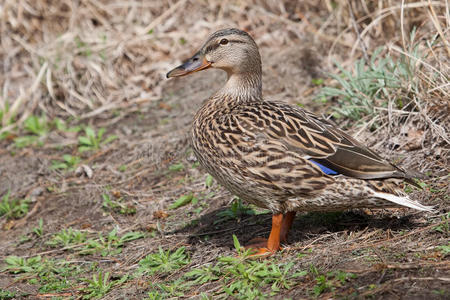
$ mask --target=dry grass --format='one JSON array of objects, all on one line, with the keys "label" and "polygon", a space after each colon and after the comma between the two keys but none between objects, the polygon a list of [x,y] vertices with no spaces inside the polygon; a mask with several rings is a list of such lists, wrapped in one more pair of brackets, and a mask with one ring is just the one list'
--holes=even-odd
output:
[{"label": "dry grass", "polygon": [[[191,167],[195,160],[189,152],[186,133],[195,110],[224,80],[223,75],[213,72],[173,81],[165,80],[165,72],[194,52],[211,32],[224,27],[238,27],[250,32],[260,47],[263,60],[265,97],[301,104],[316,112],[328,115],[339,105],[338,99],[330,99],[325,103],[314,101],[322,88],[313,81],[323,77],[326,87],[338,84],[327,75],[338,72],[336,61],[349,71],[358,59],[370,59],[378,47],[382,47],[380,56],[390,55],[396,62],[405,59],[416,68],[414,80],[388,92],[388,100],[374,103],[376,114],[364,116],[354,127],[354,121],[343,118],[335,120],[385,156],[406,166],[433,175],[423,191],[413,191],[413,197],[438,208],[439,213],[426,215],[398,210],[375,212],[349,212],[332,222],[317,222],[315,214],[296,219],[291,247],[273,260],[283,262],[294,261],[296,269],[305,269],[312,265],[323,271],[344,270],[358,275],[358,279],[327,290],[319,296],[325,298],[346,295],[350,297],[439,297],[431,291],[448,291],[449,272],[448,257],[437,250],[448,241],[449,169],[450,149],[450,17],[448,1],[321,1],[315,5],[308,1],[234,0],[212,1],[62,0],[5,0],[0,3],[0,111],[3,115],[0,126],[0,174],[5,181],[0,187],[0,197],[10,191],[13,197],[32,199],[27,217],[17,220],[0,219],[3,260],[7,255],[65,257],[86,263],[97,260],[96,256],[78,256],[63,248],[49,249],[43,241],[62,228],[73,227],[106,233],[116,226],[120,234],[133,230],[150,231],[153,235],[128,245],[120,255],[109,256],[100,262],[101,268],[120,274],[133,272],[142,258],[160,247],[171,250],[186,244],[191,256],[191,264],[168,277],[156,275],[133,279],[107,294],[109,298],[142,298],[149,291],[149,283],[169,283],[191,269],[216,261],[219,255],[230,254],[233,231],[243,242],[250,238],[250,231],[266,235],[269,220],[248,217],[215,225],[216,213],[230,202],[230,195],[215,185],[215,193],[197,214],[193,207],[169,211],[168,206],[181,195],[191,192],[197,195],[207,194],[204,171]],[[91,177],[52,170],[50,162],[68,153],[76,156],[79,133],[50,131],[42,145],[17,149],[14,140],[24,134],[24,123],[30,116],[42,114],[50,121],[57,117],[66,120],[67,124],[107,128],[107,133],[119,136],[115,141],[80,156]],[[29,293],[31,298],[44,295],[35,286],[6,272],[1,272],[0,283],[5,289]],[[278,295],[295,298],[310,296],[316,281],[312,274],[296,283],[293,288],[282,290]],[[125,215],[103,209],[101,196],[105,193],[125,200],[125,205],[137,209],[136,215]],[[29,234],[40,218],[45,220],[46,236],[19,243],[16,237]],[[185,291],[185,297],[194,297],[201,292],[215,293],[222,287],[220,282],[207,284]],[[56,295],[80,298],[84,293],[72,289]],[[184,169],[178,172],[166,171],[174,163],[183,163]],[[411,56],[416,45],[421,57]],[[447,227],[447,232],[435,231],[438,226]],[[409,37],[414,27],[417,31],[414,40]],[[297,254],[307,252],[306,258],[297,259]],[[398,107],[398,98],[409,104]],[[197,227],[187,226],[196,221]]]},{"label": "dry grass", "polygon": [[[446,9],[445,1],[413,2],[403,5],[386,3],[357,5],[350,11],[345,1],[334,3],[325,0],[319,5],[298,4],[293,1],[282,4],[275,1],[259,1],[249,2],[231,1],[198,3],[189,1],[179,1],[174,5],[133,1],[86,1],[77,5],[70,1],[6,1],[2,6],[1,40],[2,48],[2,105],[15,103],[15,112],[20,115],[38,108],[52,115],[68,115],[87,118],[116,109],[128,108],[161,98],[165,82],[164,74],[178,59],[189,56],[210,32],[219,28],[234,26],[248,30],[254,35],[264,52],[272,50],[267,57],[275,53],[284,52],[309,39],[315,40],[313,44],[331,46],[326,56],[319,59],[326,61],[325,67],[332,68],[333,59],[348,64],[356,58],[371,52],[379,45],[385,45],[393,52],[407,51],[409,45],[408,36],[414,25],[420,29],[418,39],[430,39],[435,34],[439,34],[441,41],[427,49],[431,61],[421,63],[441,75],[435,81],[424,74],[425,91],[430,91],[429,98],[448,97],[449,88],[446,81],[449,51],[448,38],[448,15],[443,14]],[[266,69],[272,68],[273,61],[265,60]],[[182,17],[188,11],[188,17]]]}]

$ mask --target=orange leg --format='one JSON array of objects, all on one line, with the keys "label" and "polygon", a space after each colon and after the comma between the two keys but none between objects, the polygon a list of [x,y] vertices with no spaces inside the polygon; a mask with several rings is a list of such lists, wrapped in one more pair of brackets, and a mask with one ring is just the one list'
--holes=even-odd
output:
[{"label": "orange leg", "polygon": [[250,245],[247,245],[246,248],[255,248],[257,252],[251,256],[269,255],[274,253],[280,250],[280,242],[286,242],[287,240],[288,233],[292,225],[296,212],[289,212],[285,214],[277,214],[272,216],[272,226],[270,234],[268,239],[262,238],[256,238],[252,239]]},{"label": "orange leg", "polygon": [[283,243],[287,242],[287,238],[289,231],[291,227],[296,214],[295,210],[294,212],[286,212],[288,213],[284,214],[281,228],[280,238],[280,242],[284,242]]},{"label": "orange leg", "polygon": [[274,253],[280,249],[280,235],[283,222],[283,215],[281,214],[277,214],[272,216],[272,226],[271,231],[267,244],[267,248],[270,252]]},{"label": "orange leg", "polygon": [[254,239],[252,244],[247,246],[246,248],[256,248],[257,252],[251,256],[269,255],[277,252],[280,248],[280,235],[283,222],[283,214],[277,214],[272,216],[272,226],[270,234],[268,240],[264,239]]}]

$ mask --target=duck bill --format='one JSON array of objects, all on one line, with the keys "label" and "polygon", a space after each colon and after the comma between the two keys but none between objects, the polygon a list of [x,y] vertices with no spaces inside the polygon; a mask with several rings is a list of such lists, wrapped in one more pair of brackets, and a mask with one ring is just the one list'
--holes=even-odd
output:
[{"label": "duck bill", "polygon": [[207,61],[204,55],[197,53],[192,57],[181,65],[175,68],[166,74],[167,78],[184,76],[195,72],[209,68],[211,66],[211,62]]}]

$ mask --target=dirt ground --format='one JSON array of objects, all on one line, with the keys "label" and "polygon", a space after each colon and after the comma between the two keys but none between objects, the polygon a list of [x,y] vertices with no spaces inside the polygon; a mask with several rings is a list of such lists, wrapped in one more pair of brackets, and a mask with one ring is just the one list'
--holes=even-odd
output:
[{"label": "dirt ground", "polygon": [[[321,1],[319,6],[305,3],[268,1],[168,1],[160,4],[137,1],[83,1],[79,2],[25,1],[3,1],[2,42],[2,109],[6,113],[6,103],[20,102],[10,125],[3,120],[0,144],[0,200],[27,199],[25,213],[21,215],[0,215],[0,299],[174,299],[179,298],[212,299],[220,298],[321,299],[446,299],[450,298],[449,203],[450,150],[448,135],[450,124],[448,35],[449,31],[448,1],[433,1],[437,21],[433,22],[433,11],[427,3],[406,1],[411,7],[401,9],[389,1],[381,1],[379,7],[354,5],[351,16],[347,1]],[[421,102],[403,111],[378,109],[378,127],[372,127],[373,115],[358,121],[343,117],[332,120],[391,161],[429,175],[421,184],[423,189],[410,188],[410,196],[424,204],[436,206],[434,212],[426,213],[405,209],[359,210],[331,213],[299,213],[295,219],[288,243],[280,253],[261,261],[241,263],[248,267],[292,264],[284,276],[290,284],[273,289],[273,281],[258,273],[260,280],[224,267],[224,258],[239,258],[233,242],[234,234],[242,245],[255,236],[268,236],[272,215],[261,209],[239,205],[236,199],[207,175],[197,162],[190,148],[187,135],[193,116],[203,101],[223,84],[227,77],[218,70],[209,70],[174,80],[166,80],[163,74],[194,52],[211,31],[230,26],[248,30],[259,45],[263,63],[264,98],[290,102],[326,116],[342,103],[336,97],[317,102],[321,87],[338,85],[329,75],[340,72],[334,61],[349,71],[357,59],[372,55],[377,47],[401,46],[412,28],[418,26],[419,42],[435,38],[437,46],[419,75]],[[166,271],[147,271],[142,259],[163,249],[171,253],[184,246],[189,262]],[[114,136],[111,140],[84,152],[80,151],[80,139],[86,127],[105,130],[103,137]],[[44,133],[25,146],[18,146],[18,138],[33,135],[24,123],[29,116],[38,116],[48,124]],[[209,266],[217,266],[215,279],[194,282],[187,273]],[[84,234],[85,238],[58,241],[54,236],[69,228]],[[66,153],[81,160],[72,166],[55,168]],[[119,242],[105,238],[115,229],[118,239],[130,232],[140,236]],[[234,283],[241,283],[256,294],[225,291]],[[183,195],[196,199],[178,208],[170,207]],[[105,285],[92,283],[91,278],[109,272]],[[390,93],[394,97],[413,93],[398,89]],[[25,258],[20,264],[7,262],[10,256]],[[363,38],[365,51],[358,42],[358,35],[369,28]],[[57,117],[66,124],[63,130],[54,124]],[[40,256],[40,262],[33,265],[28,259]],[[440,24],[443,36],[439,37],[436,22]],[[357,35],[351,20],[357,20]],[[100,242],[100,247],[91,246],[92,241]]]}]

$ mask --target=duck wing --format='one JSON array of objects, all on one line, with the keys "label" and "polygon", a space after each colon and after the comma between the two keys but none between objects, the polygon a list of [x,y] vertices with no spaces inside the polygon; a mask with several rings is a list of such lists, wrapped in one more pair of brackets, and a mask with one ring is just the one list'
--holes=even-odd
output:
[{"label": "duck wing", "polygon": [[260,139],[283,144],[287,150],[301,154],[305,158],[319,166],[327,174],[341,174],[351,177],[363,179],[406,178],[418,177],[418,174],[409,174],[387,161],[344,132],[335,127],[328,121],[298,107],[276,102],[258,102],[238,106],[231,113],[246,131],[258,135]]}]

